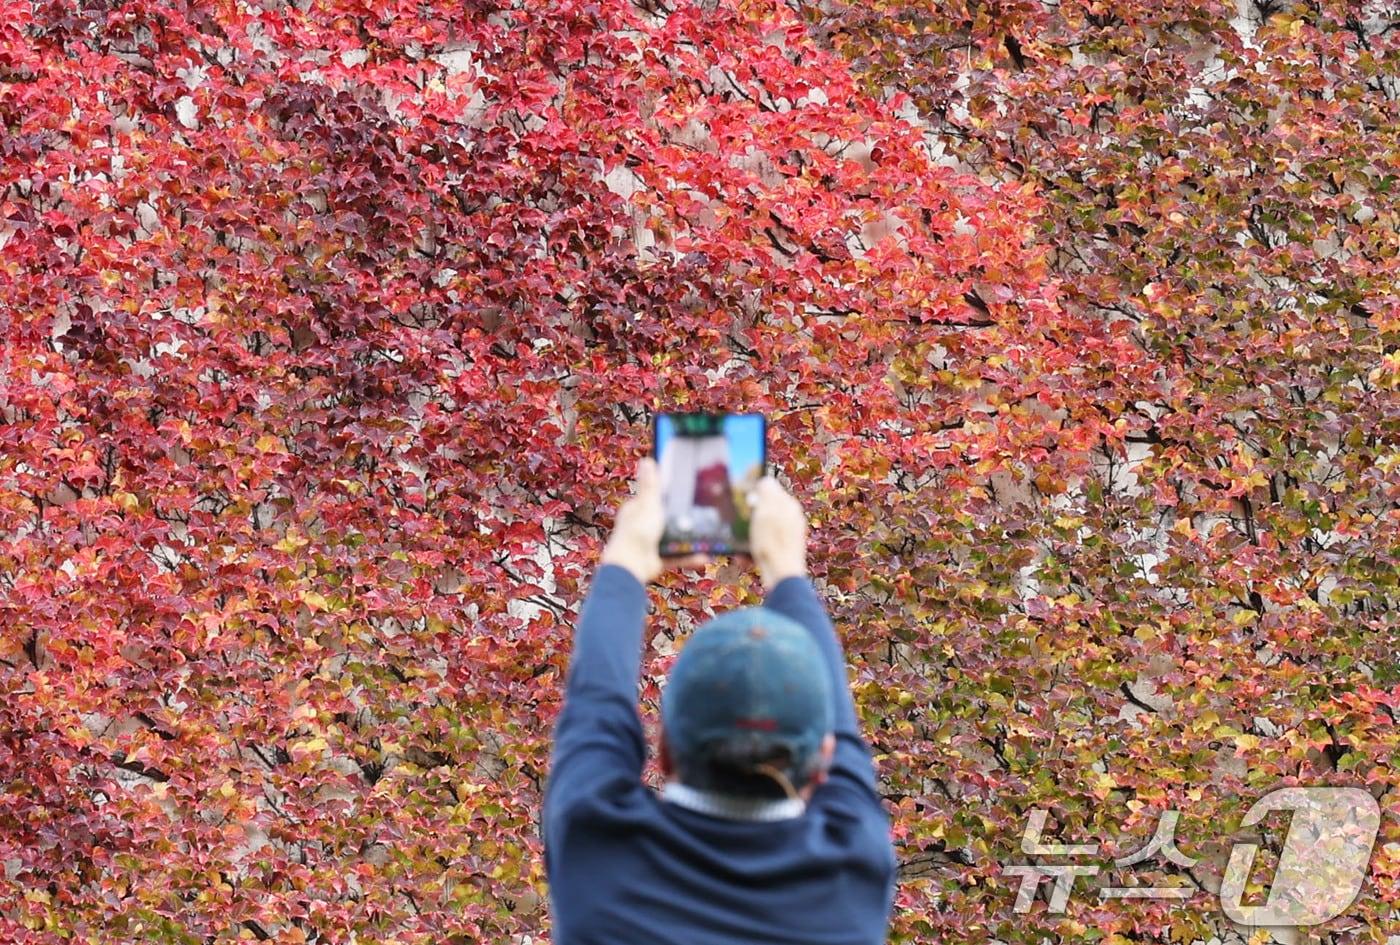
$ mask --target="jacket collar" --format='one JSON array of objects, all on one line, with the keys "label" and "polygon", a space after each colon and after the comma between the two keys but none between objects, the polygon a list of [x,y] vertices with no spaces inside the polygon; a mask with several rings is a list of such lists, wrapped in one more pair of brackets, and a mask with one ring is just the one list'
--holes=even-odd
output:
[{"label": "jacket collar", "polygon": [[738,797],[693,788],[676,781],[667,781],[661,792],[662,799],[694,811],[727,819],[743,821],[776,821],[800,816],[805,812],[806,804],[802,799],[794,797],[775,799]]}]

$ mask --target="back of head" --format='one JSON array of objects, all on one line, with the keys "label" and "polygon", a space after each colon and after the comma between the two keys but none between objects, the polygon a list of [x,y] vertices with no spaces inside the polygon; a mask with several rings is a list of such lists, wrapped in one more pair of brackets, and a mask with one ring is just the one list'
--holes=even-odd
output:
[{"label": "back of head", "polygon": [[830,672],[815,640],[801,625],[779,613],[760,607],[747,607],[720,614],[697,629],[676,660],[662,696],[662,725],[679,780],[691,787],[744,797],[778,797],[794,794],[816,773],[820,764],[820,742],[833,726]]}]

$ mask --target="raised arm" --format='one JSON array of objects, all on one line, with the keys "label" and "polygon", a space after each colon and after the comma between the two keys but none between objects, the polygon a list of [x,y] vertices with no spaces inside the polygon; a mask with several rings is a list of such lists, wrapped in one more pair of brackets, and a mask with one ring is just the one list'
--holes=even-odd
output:
[{"label": "raised arm", "polygon": [[563,707],[555,723],[553,751],[544,801],[546,819],[563,812],[578,800],[639,784],[646,756],[645,739],[636,706],[640,653],[647,603],[646,589],[639,579],[622,565],[604,563],[597,569],[575,631]]},{"label": "raised arm", "polygon": [[813,635],[824,655],[831,674],[834,716],[833,728],[837,744],[831,768],[831,777],[850,779],[864,788],[878,803],[878,793],[869,748],[861,735],[848,678],[844,651],[823,603],[806,571],[806,516],[798,500],[787,492],[774,477],[766,476],[755,487],[751,536],[752,554],[767,594],[763,605],[799,622]]}]

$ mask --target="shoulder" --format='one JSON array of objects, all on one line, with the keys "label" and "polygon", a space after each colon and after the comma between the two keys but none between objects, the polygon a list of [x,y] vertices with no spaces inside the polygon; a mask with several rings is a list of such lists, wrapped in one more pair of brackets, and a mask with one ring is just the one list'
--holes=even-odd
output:
[{"label": "shoulder", "polygon": [[832,779],[819,787],[813,794],[808,806],[810,810],[819,812],[825,817],[833,821],[860,825],[878,832],[888,833],[890,820],[881,799],[866,786],[857,782],[845,779]]},{"label": "shoulder", "polygon": [[890,819],[881,799],[865,785],[854,779],[834,778],[819,787],[813,794],[808,808],[821,819],[828,840],[858,851],[861,858],[877,871],[894,873],[896,858],[890,826]]},{"label": "shoulder", "polygon": [[660,803],[655,791],[640,781],[621,776],[593,783],[583,790],[559,791],[546,797],[543,812],[544,825],[547,832],[565,829],[606,827],[612,830],[623,824],[640,825],[655,817]]}]

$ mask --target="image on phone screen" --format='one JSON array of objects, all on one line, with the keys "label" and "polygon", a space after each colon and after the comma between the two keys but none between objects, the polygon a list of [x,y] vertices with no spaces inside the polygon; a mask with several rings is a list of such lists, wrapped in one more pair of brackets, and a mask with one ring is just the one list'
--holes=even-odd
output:
[{"label": "image on phone screen", "polygon": [[665,521],[660,552],[663,556],[697,553],[723,554],[749,551],[750,510],[747,495],[764,473],[766,461],[766,418],[759,414],[662,413],[655,417],[655,457],[658,464]]}]

